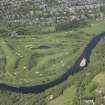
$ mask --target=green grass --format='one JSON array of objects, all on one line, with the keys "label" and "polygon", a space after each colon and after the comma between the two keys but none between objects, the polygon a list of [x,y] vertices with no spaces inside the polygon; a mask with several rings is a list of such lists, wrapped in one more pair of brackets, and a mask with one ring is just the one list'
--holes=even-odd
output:
[{"label": "green grass", "polygon": [[[100,34],[100,32],[104,32],[105,30],[105,21],[101,21],[103,22],[98,22],[90,23],[92,24],[88,27],[82,28],[78,30],[81,31],[82,31],[86,33],[92,35],[90,34],[97,35],[95,34]],[[91,27],[91,28],[90,29],[90,27]]]},{"label": "green grass", "polygon": [[7,70],[6,73],[8,73],[4,75],[12,76],[11,75],[11,73],[9,68],[11,68],[11,70],[14,68],[15,58],[14,54],[12,52],[8,46],[7,45],[5,41],[5,40],[2,39],[1,42],[1,46],[2,48],[1,49],[3,50],[4,54],[5,55],[7,59],[6,60],[8,61],[5,68]]},{"label": "green grass", "polygon": [[[56,36],[55,35],[47,36],[49,35],[41,36],[37,38],[26,37],[21,39],[19,38],[6,38],[5,41],[2,37],[1,40],[1,44],[2,48],[0,49],[4,52],[4,56],[6,56],[6,64],[5,68],[7,72],[6,72],[5,76],[1,81],[2,83],[2,80],[6,82],[8,82],[7,81],[11,83],[11,81],[17,80],[17,83],[13,82],[12,83],[12,84],[19,85],[24,85],[25,82],[26,86],[28,84],[36,84],[44,82],[43,81],[48,82],[45,80],[49,80],[49,81],[53,80],[65,72],[66,72],[66,69],[72,65],[75,60],[80,54],[85,46],[86,45],[82,45],[89,41],[84,42],[84,39],[82,43],[82,38],[78,39],[76,39],[77,41],[77,43],[74,43],[74,37],[69,36],[70,38],[64,33],[60,39],[60,35]],[[34,53],[36,62],[31,68],[31,70],[28,70],[29,61],[33,53]],[[44,48],[37,48],[42,45],[47,45],[51,47],[51,48],[48,49]],[[14,67],[15,63],[16,65],[17,58],[20,58],[20,60],[16,69]],[[71,55],[71,58],[68,58],[68,55]],[[79,40],[80,43],[78,43]],[[35,73],[38,72],[40,73]],[[60,74],[59,72],[60,70]],[[20,82],[21,80],[21,84]]]},{"label": "green grass", "polygon": [[[1,46],[0,50],[2,50],[3,54],[6,58],[6,63],[5,68],[6,72],[4,76],[0,81],[11,85],[21,86],[24,85],[31,85],[45,83],[49,82],[55,79],[59,76],[63,74],[69,67],[71,67],[76,60],[81,54],[83,50],[89,42],[91,38],[95,35],[101,33],[103,30],[104,32],[104,27],[103,27],[105,23],[103,22],[99,22],[101,23],[93,23],[95,24],[90,27],[78,28],[77,30],[64,32],[60,32],[43,35],[36,35],[32,36],[32,35],[27,36],[20,38],[22,37],[9,37],[5,38],[1,37],[0,40]],[[42,46],[48,46],[48,48],[40,47]],[[87,31],[90,34],[88,35],[87,36]],[[32,68],[30,69],[29,70],[29,65]],[[34,57],[31,56],[34,55]],[[30,62],[31,60],[31,64]]]},{"label": "green grass", "polygon": [[75,95],[76,91],[76,87],[75,86],[71,86],[71,87],[66,89],[63,94],[64,95],[62,95],[55,99],[49,102],[48,105],[72,105],[73,103],[73,102]]},{"label": "green grass", "polygon": [[[105,22],[103,21],[101,22],[94,23],[90,26],[92,27],[88,26],[80,28],[70,31],[59,32],[46,34],[42,35],[28,35],[24,37],[0,37],[0,83],[6,83],[10,85],[17,86],[29,86],[37,84],[46,83],[51,81],[55,79],[59,76],[63,74],[67,69],[71,67],[81,54],[83,50],[92,38],[93,37],[104,31],[105,31]],[[91,57],[90,64],[86,67],[84,71],[81,72],[76,75],[69,78],[64,84],[60,84],[60,85],[48,90],[45,92],[41,94],[36,95],[34,94],[22,95],[24,94],[16,94],[1,90],[0,93],[0,105],[18,105],[16,104],[23,105],[38,105],[37,102],[41,102],[41,101],[46,99],[46,93],[48,97],[49,94],[55,94],[55,96],[60,96],[53,99],[55,100],[49,101],[47,105],[72,105],[73,102],[77,100],[76,96],[79,97],[82,95],[85,96],[89,96],[94,95],[94,91],[95,90],[91,91],[91,87],[92,89],[95,82],[97,85],[104,87],[104,73],[99,74],[101,73],[100,72],[104,71],[105,67],[104,64],[105,60],[104,56],[105,48],[104,50],[105,44],[105,39],[102,39],[102,40],[96,47],[93,51]],[[81,84],[86,81],[85,80],[89,80],[89,81],[88,85],[87,83],[84,90],[77,89],[83,86]],[[63,94],[58,95],[60,90],[64,90]],[[50,48],[44,48],[42,47],[43,45],[48,47]],[[69,86],[69,85],[73,80],[73,84]],[[77,85],[81,80],[81,83],[79,86]],[[42,98],[43,94],[45,95],[44,99]],[[84,79],[82,77],[84,74]],[[63,86],[63,85],[67,85],[68,86]],[[66,88],[63,87],[68,87]]]},{"label": "green grass", "polygon": [[105,38],[103,38],[98,44],[94,50],[93,51],[90,59],[90,63],[86,69],[85,67],[84,78],[85,79],[81,79],[81,83],[80,86],[82,89],[77,92],[82,94],[81,98],[82,96],[82,98],[85,97],[90,97],[92,96],[98,98],[96,97],[100,97],[98,91],[102,89],[102,94],[105,95],[105,81],[104,83],[105,75],[105,71],[104,73],[105,67]]},{"label": "green grass", "polygon": [[105,72],[102,72],[98,74],[94,77],[93,82],[95,82],[100,86],[104,88],[105,88],[105,80],[104,82],[105,78]]}]

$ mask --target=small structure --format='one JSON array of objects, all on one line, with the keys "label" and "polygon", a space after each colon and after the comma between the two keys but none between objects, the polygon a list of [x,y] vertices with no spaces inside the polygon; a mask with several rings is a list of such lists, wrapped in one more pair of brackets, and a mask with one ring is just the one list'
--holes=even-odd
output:
[{"label": "small structure", "polygon": [[81,68],[82,67],[86,66],[87,61],[86,57],[85,59],[84,57],[80,63]]}]

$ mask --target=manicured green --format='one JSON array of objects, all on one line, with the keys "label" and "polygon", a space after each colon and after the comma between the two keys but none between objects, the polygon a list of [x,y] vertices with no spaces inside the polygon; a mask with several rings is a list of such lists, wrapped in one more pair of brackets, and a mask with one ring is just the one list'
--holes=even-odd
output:
[{"label": "manicured green", "polygon": [[49,102],[48,105],[72,105],[73,104],[74,96],[75,98],[76,87],[74,86],[71,87],[66,89],[62,95],[55,99]]},{"label": "manicured green", "polygon": [[[39,35],[15,36],[11,37],[5,37],[1,36],[0,39],[0,83],[5,83],[14,86],[28,86],[35,85],[43,83],[46,83],[54,80],[64,73],[67,69],[71,67],[81,54],[84,49],[89,42],[92,38],[100,33],[105,31],[105,21],[100,21],[102,22],[95,22],[88,26],[78,28],[71,31],[67,31],[51,33],[47,34]],[[96,90],[98,86],[104,87],[104,78],[103,74],[99,74],[105,70],[104,60],[105,44],[105,38],[103,38],[96,47],[93,51],[91,56],[90,63],[84,70],[85,71],[80,72],[73,76],[63,83],[53,88],[49,89],[44,92],[40,94],[29,94],[25,95],[21,94],[15,94],[4,90],[0,90],[0,105],[33,105],[41,105],[41,103],[43,103],[42,105],[84,105],[86,104],[82,104],[82,98],[86,96],[93,96],[96,94],[95,91]],[[48,101],[47,99],[51,93],[55,95],[53,100],[52,101]],[[9,96],[9,100],[7,102],[5,101]],[[96,85],[95,83],[97,83],[97,87]],[[79,104],[80,102],[81,100],[81,104]]]}]

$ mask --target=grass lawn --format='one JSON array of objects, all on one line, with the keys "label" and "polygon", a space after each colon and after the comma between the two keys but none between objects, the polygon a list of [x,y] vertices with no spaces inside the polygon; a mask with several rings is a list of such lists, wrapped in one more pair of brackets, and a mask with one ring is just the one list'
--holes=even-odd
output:
[{"label": "grass lawn", "polygon": [[93,82],[96,82],[97,84],[105,89],[105,72],[102,72],[100,73],[94,77]]},{"label": "grass lawn", "polygon": [[[84,84],[85,82],[88,84],[86,84],[84,90],[80,91],[83,93],[83,97],[95,96],[97,94],[96,91],[100,89],[103,89],[105,94],[105,81],[104,83],[105,77],[105,70],[104,72],[105,68],[105,38],[103,38],[98,44],[94,50],[93,51],[90,59],[90,63],[87,68],[84,69],[86,69],[85,73],[85,77],[82,81]],[[87,81],[89,82],[87,82],[86,81]]]},{"label": "grass lawn", "polygon": [[81,54],[83,50],[89,42],[93,36],[98,34],[104,31],[105,30],[104,28],[105,22],[99,22],[91,25],[91,27],[78,28],[78,29],[72,31],[62,32],[53,33],[42,35],[30,35],[23,37],[8,37],[6,38],[0,37],[0,51],[1,49],[0,55],[5,57],[6,59],[5,66],[5,70],[4,74],[0,80],[1,83],[5,83],[16,86],[23,86],[32,85],[50,82],[51,81],[55,79],[59,76],[66,72],[67,68],[71,67],[76,60]]},{"label": "grass lawn", "polygon": [[[105,23],[103,20],[102,22],[92,23],[91,26],[82,27],[71,31],[68,31],[52,33],[41,35],[28,35],[24,37],[0,37],[0,83],[6,83],[10,85],[17,86],[29,86],[37,84],[46,83],[51,81],[55,79],[59,76],[66,72],[67,68],[70,68],[76,60],[81,54],[83,50],[92,38],[93,37],[104,31],[105,31]],[[71,78],[69,78],[74,80],[73,84],[69,86],[68,83],[71,82],[69,79],[63,84],[60,85],[46,91],[46,92],[38,94],[18,94],[0,90],[0,105],[18,105],[16,104],[23,105],[39,105],[36,103],[40,102],[43,103],[43,100],[45,100],[43,96],[47,96],[50,94],[54,94],[58,93],[57,97],[60,92],[58,92],[62,90],[65,92],[58,97],[55,98],[55,99],[47,103],[47,105],[72,105],[73,101],[77,101],[75,98],[78,93],[83,93],[80,95],[87,96],[91,96],[93,92],[90,91],[94,83],[96,83],[100,86],[105,88],[104,77],[105,77],[104,72],[102,72],[105,68],[104,61],[105,63],[105,58],[104,54],[105,50],[105,38],[103,38],[93,51],[91,56],[90,63],[85,69],[84,71],[79,73]],[[78,88],[77,82],[83,81],[84,83],[85,79],[90,80],[89,84],[85,86],[85,90],[76,91]],[[86,75],[83,80],[80,76],[84,76],[82,75]],[[66,88],[64,88],[64,86],[66,82]],[[91,80],[89,79],[92,75],[92,79]]]},{"label": "grass lawn", "polygon": [[75,86],[71,86],[71,87],[66,89],[63,94],[64,95],[62,95],[48,103],[48,105],[72,105],[73,103],[73,102],[75,95],[76,91],[76,87]]}]

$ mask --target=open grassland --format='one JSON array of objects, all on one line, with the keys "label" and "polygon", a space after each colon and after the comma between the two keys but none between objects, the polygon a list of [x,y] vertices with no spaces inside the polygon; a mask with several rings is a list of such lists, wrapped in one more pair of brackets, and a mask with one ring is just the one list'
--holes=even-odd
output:
[{"label": "open grassland", "polygon": [[[59,76],[63,74],[69,67],[71,67],[76,60],[80,55],[87,44],[94,35],[98,34],[103,31],[104,31],[104,23],[100,22],[101,23],[95,23],[90,27],[80,28],[76,30],[65,32],[54,33],[50,34],[42,35],[26,36],[14,37],[0,38],[0,49],[1,53],[0,54],[1,58],[1,62],[4,62],[3,65],[1,63],[1,66],[3,66],[3,70],[1,67],[3,73],[2,74],[0,81],[8,84],[20,86],[18,85],[32,85],[36,84],[45,83],[51,81],[55,79]],[[100,30],[97,28],[100,27]]]},{"label": "open grassland", "polygon": [[[61,104],[62,105],[89,105],[86,103],[84,103],[88,101],[88,99],[86,100],[83,99],[88,98],[94,97],[97,98],[97,96],[100,96],[100,94],[105,95],[105,37],[97,46],[93,51],[92,56],[91,54],[90,64],[86,67],[84,71],[80,73],[75,77],[78,78],[74,81],[73,86],[75,83],[76,87],[71,89],[72,88],[68,88],[66,89],[70,91],[65,95],[65,92],[57,98],[53,100],[49,103],[48,104],[48,105],[52,104],[50,105],[59,105],[60,102]],[[68,99],[63,99],[67,96],[70,96],[68,102]],[[74,94],[73,91],[76,91]],[[96,102],[94,103],[97,105]]]},{"label": "open grassland", "polygon": [[104,82],[105,78],[105,72],[102,72],[97,75],[96,76],[93,80],[93,82],[97,82],[96,83],[105,87],[105,80]]},{"label": "open grassland", "polygon": [[[105,101],[105,99],[103,98],[105,95],[105,80],[104,82],[105,78],[105,38],[103,38],[98,44],[94,50],[92,51],[91,60],[90,58],[90,63],[80,75],[81,77],[80,76],[79,80],[80,81],[77,86],[76,98],[75,96],[76,103],[74,104],[79,105],[89,105],[90,102],[90,105],[95,104],[93,105],[98,105],[104,103]],[[93,100],[93,104],[92,102]]]},{"label": "open grassland", "polygon": [[[81,33],[81,36],[78,37],[77,34],[78,36],[78,33],[74,33],[69,32],[65,33],[62,33],[62,35],[58,33],[58,34],[53,35],[35,36],[29,37],[27,36],[23,38],[1,38],[1,52],[2,50],[1,56],[4,56],[5,60],[6,58],[5,67],[5,71],[6,71],[3,77],[1,78],[1,82],[10,83],[10,85],[13,80],[12,85],[23,85],[28,84],[28,85],[44,83],[49,81],[53,80],[65,72],[66,72],[67,68],[69,68],[75,61],[81,53],[88,42],[89,40],[89,38],[83,38]],[[79,38],[76,39],[76,36]],[[14,82],[17,81],[17,83]],[[70,59],[69,57],[70,55]]]},{"label": "open grassland", "polygon": [[[51,81],[55,79],[59,76],[63,74],[67,69],[71,67],[76,60],[81,54],[83,50],[89,42],[91,39],[93,37],[104,31],[105,31],[105,22],[100,22],[96,23],[93,23],[92,25],[76,29],[71,31],[63,32],[52,33],[43,35],[23,36],[19,37],[0,37],[0,82],[6,83],[10,85],[17,86],[27,86],[50,82]],[[74,84],[68,87],[63,93],[63,94],[49,102],[48,103],[47,105],[79,105],[83,105],[81,104],[75,104],[74,100],[75,101],[77,101],[79,96],[80,97],[88,96],[92,95],[90,90],[91,84],[95,79],[97,82],[95,75],[105,70],[104,62],[105,60],[105,39],[102,39],[102,40],[93,51],[92,55],[91,56],[91,60],[89,66],[85,68],[86,69],[82,72],[78,73],[73,81]],[[42,105],[46,105],[46,104],[43,103],[43,99],[46,98],[41,94],[35,95],[31,94],[25,95],[10,93],[11,92],[0,91],[1,95],[0,96],[0,104],[3,105],[41,105],[36,102],[39,102],[44,104],[42,104]],[[55,94],[56,91],[52,91],[50,89],[51,93],[51,94]],[[61,85],[54,87],[55,90],[59,87],[59,89]],[[82,87],[85,86],[85,89],[83,90],[79,87]],[[6,103],[7,101],[2,101],[3,98],[8,101],[8,103]],[[70,79],[66,80],[70,83]],[[86,83],[86,86],[82,85]],[[60,92],[60,89],[56,90]],[[80,81],[80,85],[78,85],[79,83]],[[9,100],[7,99],[9,96]],[[46,92],[47,93],[42,93],[44,94],[48,93]]]},{"label": "open grassland", "polygon": [[[64,91],[63,95],[60,96],[54,100],[49,103],[48,105],[72,105],[73,103],[74,98],[75,96],[76,88],[77,87],[73,86],[69,88],[68,88]],[[72,91],[71,92],[71,90],[72,90]]]},{"label": "open grassland", "polygon": [[[103,88],[105,93],[105,85],[104,81],[105,77],[105,73],[102,72],[103,71],[105,70],[105,62],[104,64],[105,60],[105,38],[103,39],[102,39],[93,51],[91,56],[90,63],[85,69],[83,72],[78,74],[76,78],[77,78],[77,83],[76,80],[74,84],[78,85],[77,86],[77,87],[70,89],[72,88],[67,88],[68,92],[69,91],[65,96],[65,92],[57,98],[53,100],[49,103],[47,104],[50,105],[60,105],[58,104],[63,105],[89,105],[83,102],[86,102],[82,99],[85,97],[89,97],[94,96],[95,92],[94,92],[97,86],[97,89]],[[99,30],[105,30],[104,27],[105,27],[104,25],[105,23],[98,23],[99,24],[95,24],[93,25],[92,23],[92,26],[89,30],[89,27],[81,28],[79,30],[80,33],[87,33],[88,34],[87,37],[90,38],[89,36],[96,35],[102,31]],[[70,96],[69,99],[70,100],[66,99],[64,98]],[[100,74],[101,71],[102,73]],[[102,24],[102,26],[100,25]],[[102,28],[99,28],[100,27]],[[81,31],[82,29],[82,32]],[[77,92],[74,92],[75,91]]]},{"label": "open grassland", "polygon": [[[104,31],[104,23],[100,22],[100,23],[91,24],[93,25],[90,27],[80,28],[76,30],[72,31],[55,33],[51,34],[44,35],[26,36],[14,37],[0,38],[0,49],[1,53],[0,54],[1,58],[0,61],[5,63],[1,63],[2,68],[3,67],[1,72],[3,72],[1,77],[0,82],[2,82],[13,85],[18,85],[16,86],[23,85],[32,85],[36,84],[45,83],[51,81],[55,79],[59,76],[63,74],[69,67],[71,67],[76,60],[80,55],[87,44],[97,31],[97,34],[103,31]],[[97,28],[100,27],[100,30]]]}]

